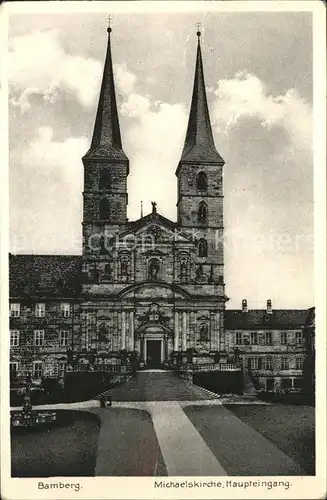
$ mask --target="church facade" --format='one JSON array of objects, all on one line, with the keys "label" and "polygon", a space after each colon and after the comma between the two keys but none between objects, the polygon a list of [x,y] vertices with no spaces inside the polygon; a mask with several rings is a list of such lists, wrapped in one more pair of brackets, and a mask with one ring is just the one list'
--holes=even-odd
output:
[{"label": "church facade", "polygon": [[[176,169],[177,187],[177,223],[161,215],[156,203],[152,201],[152,212],[135,221],[127,220],[129,160],[123,149],[116,99],[111,51],[111,29],[108,27],[108,44],[98,105],[90,148],[82,158],[84,170],[83,213],[83,247],[82,256],[10,255],[10,368],[13,376],[23,377],[30,371],[35,379],[45,375],[62,377],[67,365],[68,353],[93,353],[96,362],[114,364],[124,354],[137,354],[143,367],[175,366],[177,357],[192,352],[192,362],[207,363],[234,356],[236,346],[241,360],[254,355],[274,359],[265,366],[272,377],[283,376],[281,365],[275,364],[275,358],[288,351],[282,331],[300,332],[306,317],[306,310],[291,311],[287,314],[270,310],[261,312],[253,314],[243,307],[240,312],[226,310],[227,297],[225,292],[223,230],[223,175],[224,161],[215,147],[208,110],[199,31],[192,97],[183,151]],[[303,342],[298,342],[292,350],[299,358],[304,356]],[[301,376],[301,363],[296,361],[294,368],[293,379]],[[258,369],[258,362],[253,362],[253,369]],[[275,333],[266,336],[268,330]],[[254,345],[263,346],[255,350]]]}]

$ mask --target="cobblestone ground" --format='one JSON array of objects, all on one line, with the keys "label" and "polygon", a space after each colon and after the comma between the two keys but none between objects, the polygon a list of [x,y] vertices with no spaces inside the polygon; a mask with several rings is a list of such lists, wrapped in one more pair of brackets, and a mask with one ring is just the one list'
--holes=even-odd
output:
[{"label": "cobblestone ground", "polygon": [[196,401],[203,400],[214,399],[217,397],[200,388],[180,378],[178,374],[174,372],[164,371],[144,371],[138,373],[127,383],[110,390],[106,394],[110,395],[113,401]]}]

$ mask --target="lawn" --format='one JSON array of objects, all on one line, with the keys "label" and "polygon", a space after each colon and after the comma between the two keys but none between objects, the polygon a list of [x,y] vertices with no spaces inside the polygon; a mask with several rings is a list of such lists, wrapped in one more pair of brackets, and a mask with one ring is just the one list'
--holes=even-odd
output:
[{"label": "lawn", "polygon": [[43,427],[32,429],[12,429],[11,436],[11,457],[12,477],[36,477],[59,476],[94,476],[98,438],[100,427],[100,419],[94,414],[79,411],[57,410],[57,423],[49,427]]},{"label": "lawn", "polygon": [[225,406],[244,422],[259,432],[274,443],[285,453],[299,463],[302,468],[310,475],[315,475],[315,411],[313,407],[307,406],[273,405],[227,405]]},{"label": "lawn", "polygon": [[228,475],[244,476],[315,475],[315,427],[314,407],[302,406],[239,404],[224,404],[212,406],[188,406],[183,410],[202,437]]}]

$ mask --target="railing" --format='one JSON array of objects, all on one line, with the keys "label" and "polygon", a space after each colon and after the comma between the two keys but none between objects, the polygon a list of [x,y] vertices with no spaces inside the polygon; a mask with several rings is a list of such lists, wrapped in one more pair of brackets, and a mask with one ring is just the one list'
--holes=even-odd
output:
[{"label": "railing", "polygon": [[199,371],[207,372],[208,371],[240,371],[241,369],[241,365],[237,364],[225,363],[216,363],[214,364],[204,363],[202,364],[188,364],[183,366],[182,364],[180,367],[180,371],[190,372]]},{"label": "railing", "polygon": [[66,372],[99,372],[122,373],[127,373],[131,371],[130,367],[126,365],[110,364],[97,364],[93,365],[85,364],[80,364],[72,366],[68,366]]}]

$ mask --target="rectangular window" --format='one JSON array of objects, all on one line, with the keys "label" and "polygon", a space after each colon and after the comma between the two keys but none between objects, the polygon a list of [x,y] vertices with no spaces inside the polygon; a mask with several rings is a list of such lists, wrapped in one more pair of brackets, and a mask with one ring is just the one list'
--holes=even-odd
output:
[{"label": "rectangular window", "polygon": [[273,391],[274,389],[274,378],[267,378],[266,381],[266,391]]},{"label": "rectangular window", "polygon": [[238,345],[242,345],[242,332],[236,332],[236,344]]},{"label": "rectangular window", "polygon": [[265,344],[270,345],[272,344],[272,333],[270,332],[266,332],[265,335]]},{"label": "rectangular window", "polygon": [[45,303],[37,303],[35,306],[35,316],[40,318],[41,317],[45,317]]},{"label": "rectangular window", "polygon": [[45,334],[44,330],[35,330],[34,333],[34,345],[37,346],[43,346],[44,344],[44,340]]},{"label": "rectangular window", "polygon": [[298,344],[302,344],[303,342],[303,333],[302,331],[299,331],[295,332],[295,342]]},{"label": "rectangular window", "polygon": [[250,368],[253,370],[257,370],[258,368],[258,359],[257,357],[254,357],[250,358]]},{"label": "rectangular window", "polygon": [[10,316],[13,317],[19,317],[20,315],[20,303],[11,303],[10,306]]},{"label": "rectangular window", "polygon": [[257,332],[251,332],[251,335],[250,340],[251,344],[258,344],[258,337]]},{"label": "rectangular window", "polygon": [[10,347],[15,347],[19,346],[19,331],[17,330],[11,330],[10,333]]},{"label": "rectangular window", "polygon": [[303,368],[303,358],[296,358],[296,369],[298,370],[302,370]]},{"label": "rectangular window", "polygon": [[281,369],[284,370],[288,370],[289,368],[289,362],[288,358],[284,357],[282,357],[281,360]]},{"label": "rectangular window", "polygon": [[303,389],[303,379],[299,377],[298,378],[294,378],[293,384],[295,389]]},{"label": "rectangular window", "polygon": [[87,273],[89,270],[89,264],[84,262],[83,261],[82,268],[82,272],[83,272]]},{"label": "rectangular window", "polygon": [[63,378],[65,374],[67,363],[66,361],[60,361],[58,364],[58,376],[61,378]]},{"label": "rectangular window", "polygon": [[281,381],[281,388],[284,389],[288,389],[292,388],[292,379],[290,378],[282,378]]},{"label": "rectangular window", "polygon": [[71,305],[68,303],[61,303],[61,316],[64,317],[70,317],[71,313]]},{"label": "rectangular window", "polygon": [[288,341],[287,336],[288,338],[287,333],[288,332],[281,332],[280,335],[281,344],[286,345]]},{"label": "rectangular window", "polygon": [[41,378],[43,375],[43,362],[38,361],[34,361],[36,362],[33,362],[33,377],[36,378]]},{"label": "rectangular window", "polygon": [[269,356],[264,359],[264,366],[266,370],[272,370],[273,368],[273,358]]},{"label": "rectangular window", "polygon": [[61,346],[68,346],[69,342],[69,331],[60,331],[59,340],[60,347]]},{"label": "rectangular window", "polygon": [[18,373],[18,362],[10,362],[9,365],[10,373],[10,377],[16,378]]}]

